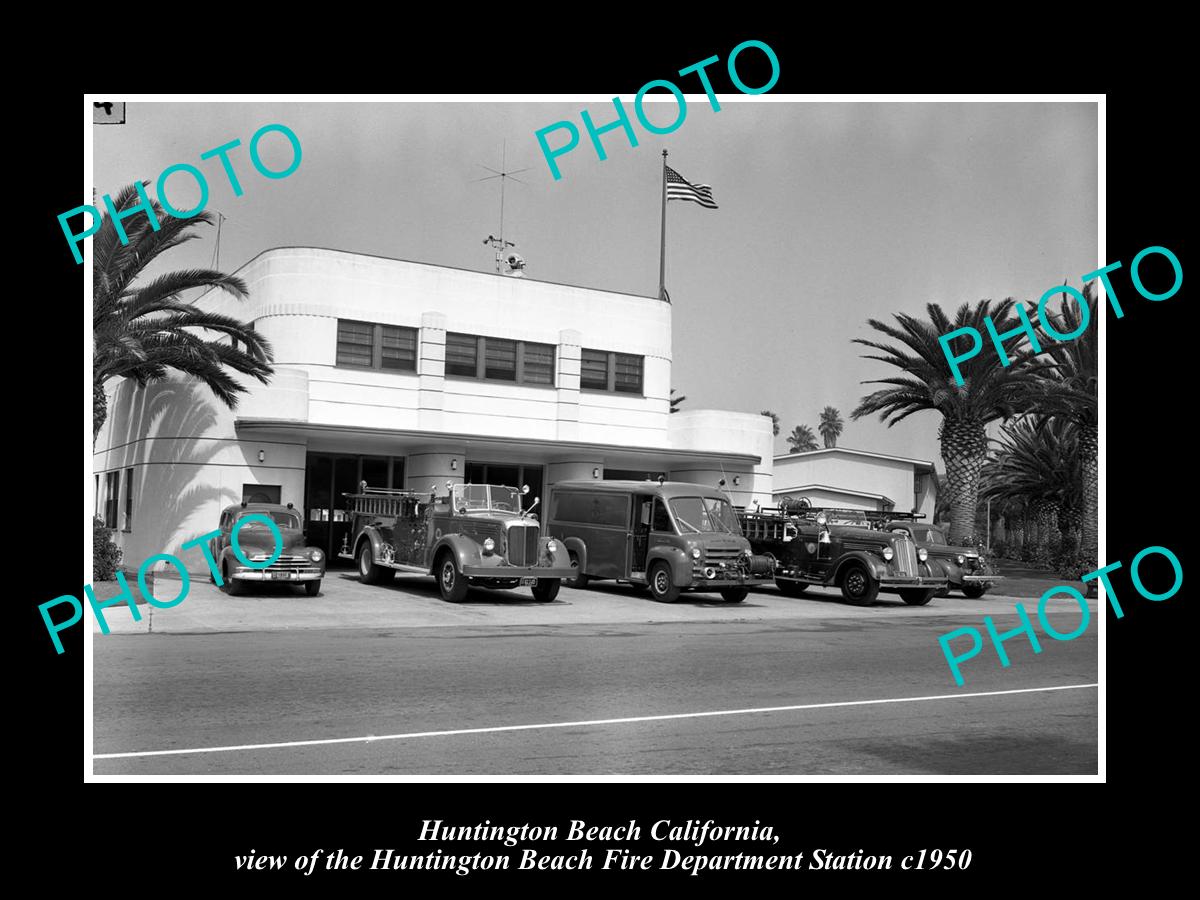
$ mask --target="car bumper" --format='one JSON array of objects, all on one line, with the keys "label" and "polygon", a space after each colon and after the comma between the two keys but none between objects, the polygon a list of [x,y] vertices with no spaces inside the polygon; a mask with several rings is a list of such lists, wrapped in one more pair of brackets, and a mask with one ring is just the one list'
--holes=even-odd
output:
[{"label": "car bumper", "polygon": [[234,580],[241,581],[272,582],[286,583],[297,582],[317,581],[322,579],[324,573],[321,569],[304,570],[274,571],[269,569],[261,570],[248,569],[234,571],[230,577]]},{"label": "car bumper", "polygon": [[949,583],[946,578],[923,577],[909,578],[886,577],[879,579],[880,587],[884,589],[931,588],[945,588]]},{"label": "car bumper", "polygon": [[774,576],[764,576],[737,575],[729,573],[721,573],[713,578],[707,578],[702,574],[693,573],[693,579],[690,585],[683,586],[684,589],[697,590],[705,590],[729,587],[750,587],[774,584]]},{"label": "car bumper", "polygon": [[1004,576],[994,575],[965,575],[961,577],[961,583],[972,584],[987,584],[1004,580]]},{"label": "car bumper", "polygon": [[462,567],[462,574],[468,578],[507,579],[513,579],[533,577],[541,579],[558,578],[574,578],[579,572],[569,567],[552,567],[478,566],[470,565]]}]

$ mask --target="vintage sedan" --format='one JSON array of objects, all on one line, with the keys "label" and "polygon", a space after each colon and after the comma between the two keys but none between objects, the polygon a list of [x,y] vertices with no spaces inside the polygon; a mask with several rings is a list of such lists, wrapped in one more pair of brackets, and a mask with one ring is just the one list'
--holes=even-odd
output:
[{"label": "vintage sedan", "polygon": [[544,533],[533,510],[539,499],[526,506],[523,500],[529,489],[485,484],[447,484],[447,495],[438,496],[435,487],[428,493],[368,488],[364,482],[357,494],[345,494],[353,521],[339,556],[357,561],[361,582],[374,584],[390,581],[396,572],[436,576],[443,601],[458,603],[465,599],[470,586],[506,589],[522,585],[531,587],[534,600],[551,603],[559,593],[561,578],[573,575],[567,553],[562,544]]},{"label": "vintage sedan", "polygon": [[[251,583],[276,583],[303,584],[308,595],[317,596],[326,567],[326,558],[323,550],[306,545],[300,513],[291,505],[243,502],[228,507],[221,513],[218,536],[210,541],[209,548],[222,580],[222,589],[230,595],[238,595]],[[238,532],[238,545],[244,557],[254,563],[265,562],[279,549],[279,557],[266,567],[247,566],[234,552],[231,537],[235,524]],[[273,522],[282,538],[283,546],[278,548],[273,532],[260,517],[264,517]]]},{"label": "vintage sedan", "polygon": [[881,528],[891,532],[904,534],[912,538],[918,546],[926,549],[929,555],[942,569],[948,579],[948,589],[960,590],[967,598],[978,599],[1003,578],[988,563],[978,548],[951,546],[940,528],[907,520],[885,522]]},{"label": "vintage sedan", "polygon": [[770,510],[740,514],[743,530],[756,554],[767,554],[774,558],[776,587],[786,596],[800,596],[810,585],[837,586],[848,603],[859,606],[870,605],[881,591],[895,593],[908,605],[925,605],[948,584],[945,574],[930,564],[927,550],[916,547],[910,536],[873,529],[866,515],[860,511],[807,507],[792,515]]}]

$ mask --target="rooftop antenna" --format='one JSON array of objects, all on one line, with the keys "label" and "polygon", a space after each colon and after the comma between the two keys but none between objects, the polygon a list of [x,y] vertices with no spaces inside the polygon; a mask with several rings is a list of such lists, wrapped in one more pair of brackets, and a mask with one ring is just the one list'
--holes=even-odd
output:
[{"label": "rooftop antenna", "polygon": [[[495,264],[498,275],[503,272],[502,266],[505,256],[510,256],[510,265],[513,271],[518,274],[520,269],[524,267],[524,261],[516,254],[506,254],[507,248],[515,247],[514,242],[504,240],[504,214],[505,182],[510,179],[521,184],[527,184],[513,175],[529,171],[529,167],[511,171],[506,171],[506,139],[502,147],[502,163],[500,172],[482,164],[476,164],[494,174],[473,180],[472,184],[497,178],[501,179],[500,202],[500,231],[499,236],[490,235],[482,241],[486,245],[490,245],[495,251]],[[520,264],[512,265],[512,257]]]}]

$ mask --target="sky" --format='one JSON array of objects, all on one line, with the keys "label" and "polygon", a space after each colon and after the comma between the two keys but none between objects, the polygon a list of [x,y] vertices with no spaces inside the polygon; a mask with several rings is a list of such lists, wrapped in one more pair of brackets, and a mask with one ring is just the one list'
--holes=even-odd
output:
[{"label": "sky", "polygon": [[[787,452],[784,436],[798,423],[815,427],[826,404],[839,409],[846,424],[838,445],[940,462],[937,413],[921,413],[889,429],[875,417],[853,421],[849,413],[872,387],[861,382],[896,374],[890,365],[864,360],[852,338],[877,336],[866,320],[922,313],[930,301],[950,310],[985,298],[1037,300],[1046,289],[1106,264],[1097,257],[1097,112],[1095,103],[821,103],[719,95],[719,112],[701,95],[689,96],[684,122],[672,135],[654,136],[640,126],[625,96],[638,147],[619,128],[602,136],[608,159],[598,160],[580,118],[586,108],[598,128],[616,118],[612,102],[229,102],[127,103],[125,125],[93,125],[96,197],[140,179],[154,182],[169,165],[188,162],[204,172],[211,191],[206,209],[222,214],[219,267],[229,273],[272,246],[315,246],[491,272],[495,257],[483,239],[500,231],[500,182],[485,168],[521,170],[505,188],[504,235],[527,260],[527,278],[656,296],[659,270],[662,150],[684,179],[711,185],[717,211],[675,200],[668,204],[666,282],[673,304],[673,385],[686,407],[778,412],[782,426],[775,452]],[[300,167],[285,179],[267,180],[251,166],[247,146],[257,129],[276,122],[293,129],[303,149]],[[564,119],[580,128],[580,146],[557,159],[563,177],[554,180],[534,132]],[[213,265],[217,229],[203,229],[204,237],[170,251],[146,273]],[[245,193],[236,198],[216,158],[201,162],[200,154],[235,139],[242,145],[229,153]],[[195,180],[185,173],[171,175],[165,188],[174,207],[187,210],[200,199]],[[281,171],[292,160],[288,141],[276,132],[259,145],[265,166]],[[669,99],[646,105],[651,121],[666,125],[678,113]]]}]

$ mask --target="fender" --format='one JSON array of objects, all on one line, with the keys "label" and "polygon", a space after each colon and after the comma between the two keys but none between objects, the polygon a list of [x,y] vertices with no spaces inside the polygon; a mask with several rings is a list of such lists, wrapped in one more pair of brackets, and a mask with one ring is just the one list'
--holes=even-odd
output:
[{"label": "fender", "polygon": [[[588,559],[586,543],[580,537],[569,537],[559,542],[570,552],[574,552],[577,557],[579,565],[579,571],[586,575],[587,573],[587,561]],[[569,566],[569,555],[567,562]]]},{"label": "fender", "polygon": [[840,582],[842,575],[847,564],[856,560],[866,565],[872,577],[877,579],[880,577],[879,570],[882,569],[886,570],[886,562],[875,554],[860,550],[847,551],[829,580],[824,584],[836,584]]},{"label": "fender", "polygon": [[473,539],[460,534],[449,534],[443,536],[434,546],[429,558],[429,574],[436,574],[434,568],[437,559],[443,549],[448,549],[455,554],[457,563],[460,568],[467,565],[481,565],[482,558],[480,547]]},{"label": "fender", "polygon": [[[545,560],[553,567],[569,567],[569,557],[564,541],[551,537],[543,537],[539,539],[539,563]],[[549,551],[548,545],[552,540],[556,545],[556,549],[553,553]]]},{"label": "fender", "polygon": [[677,586],[682,587],[690,586],[693,582],[692,561],[683,551],[676,547],[659,545],[651,548],[647,555],[647,573],[652,563],[658,560],[664,560],[671,566],[673,583]]},{"label": "fender", "polygon": [[[931,570],[930,574],[935,577],[940,576],[946,577],[951,584],[958,584],[962,582],[963,569],[951,560],[943,558],[936,558],[931,556],[924,566]],[[934,568],[934,563],[938,563],[938,568]]]},{"label": "fender", "polygon": [[382,551],[383,541],[376,526],[365,526],[355,542],[353,553],[356,563],[361,552],[362,545],[365,541],[369,541],[371,545],[372,559],[373,563],[378,564],[383,556]]}]

